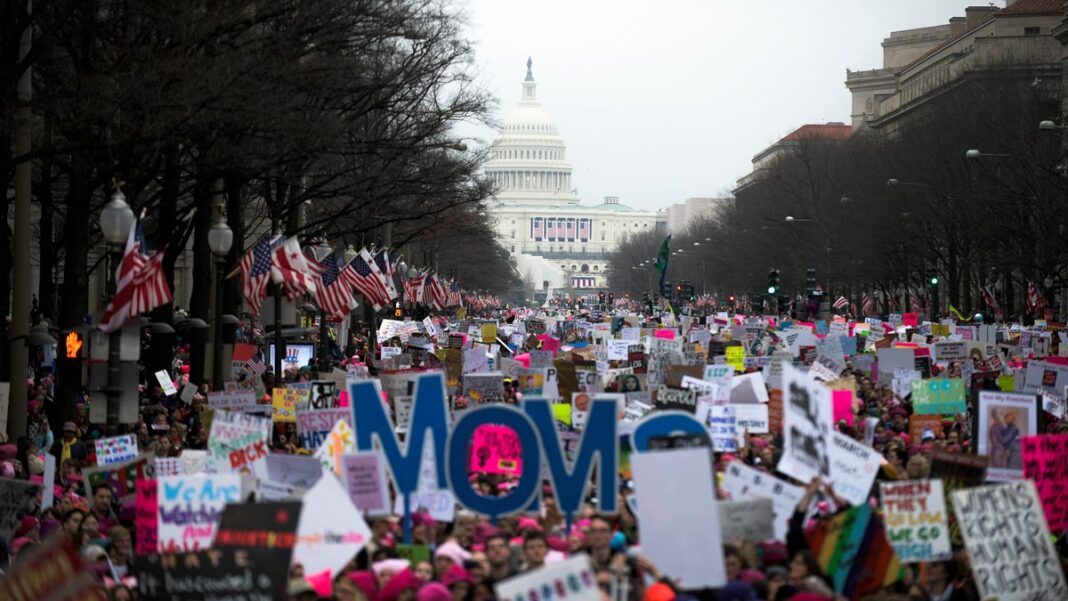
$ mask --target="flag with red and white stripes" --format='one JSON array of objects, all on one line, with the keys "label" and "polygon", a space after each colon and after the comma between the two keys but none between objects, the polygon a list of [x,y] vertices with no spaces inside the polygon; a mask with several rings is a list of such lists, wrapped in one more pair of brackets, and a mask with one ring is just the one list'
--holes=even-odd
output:
[{"label": "flag with red and white stripes", "polygon": [[861,300],[861,309],[862,315],[866,317],[872,315],[874,312],[874,303],[870,296],[869,296],[867,292],[863,292]]},{"label": "flag with red and white stripes", "polygon": [[1033,281],[1028,281],[1027,297],[1026,301],[1028,313],[1033,314],[1042,309],[1048,304],[1045,297],[1041,292]]},{"label": "flag with red and white stripes", "polygon": [[271,276],[274,282],[285,286],[288,295],[291,299],[304,294],[314,295],[317,270],[311,267],[308,259],[302,251],[299,242],[293,236],[272,250]]},{"label": "flag with red and white stripes", "polygon": [[849,305],[849,301],[843,296],[839,296],[834,302],[832,306],[836,310],[841,310]]},{"label": "flag with red and white stripes", "polygon": [[316,287],[316,302],[321,309],[334,318],[342,319],[348,316],[357,305],[353,295],[354,280],[352,267],[348,264],[340,265],[340,260],[332,252],[322,260],[323,273]]},{"label": "flag with red and white stripes", "polygon": [[995,311],[999,310],[999,304],[989,286],[980,286],[979,289],[981,298],[989,308]]},{"label": "flag with red and white stripes", "polygon": [[382,275],[386,288],[389,293],[391,301],[399,297],[399,293],[394,282],[394,270],[387,249],[383,249],[374,254],[374,262],[379,271]]},{"label": "flag with red and white stripes", "polygon": [[116,270],[116,291],[100,319],[98,326],[102,331],[110,333],[118,330],[129,320],[173,301],[173,293],[167,281],[163,263],[168,245],[174,241],[183,237],[195,211],[192,211],[178,221],[177,225],[164,245],[149,258],[144,252],[145,248],[141,219],[131,228],[121,261]]},{"label": "flag with red and white stripes", "polygon": [[245,301],[253,317],[259,315],[262,301],[266,296],[266,289],[271,275],[271,249],[282,240],[279,235],[272,238],[265,236],[243,256],[239,264],[242,277],[242,290]]},{"label": "flag with red and white stripes", "polygon": [[389,303],[389,298],[383,284],[373,271],[373,261],[365,248],[349,263],[353,271],[352,282],[355,288],[373,308],[377,311]]}]

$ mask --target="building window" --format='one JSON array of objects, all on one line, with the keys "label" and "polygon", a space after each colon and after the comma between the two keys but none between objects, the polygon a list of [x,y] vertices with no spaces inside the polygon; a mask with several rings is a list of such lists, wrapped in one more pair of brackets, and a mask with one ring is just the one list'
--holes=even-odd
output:
[{"label": "building window", "polygon": [[1033,27],[1024,27],[1024,35],[1033,36],[1040,35],[1041,31],[1040,27],[1035,26]]},{"label": "building window", "polygon": [[514,254],[515,252],[515,247],[514,245],[510,247],[510,252]]},{"label": "building window", "polygon": [[513,226],[516,222],[516,220],[514,219],[513,220],[512,218],[511,223]]},{"label": "building window", "polygon": [[583,273],[588,273],[589,271],[589,265],[587,264],[582,264],[580,270]]},{"label": "building window", "polygon": [[514,240],[516,237],[516,232],[515,230],[511,230],[510,234],[510,238]]},{"label": "building window", "polygon": [[599,271],[599,266],[595,265],[593,267],[593,271],[595,272]]},{"label": "building window", "polygon": [[601,241],[605,241],[606,239],[606,235],[604,231],[602,231],[601,234]]}]

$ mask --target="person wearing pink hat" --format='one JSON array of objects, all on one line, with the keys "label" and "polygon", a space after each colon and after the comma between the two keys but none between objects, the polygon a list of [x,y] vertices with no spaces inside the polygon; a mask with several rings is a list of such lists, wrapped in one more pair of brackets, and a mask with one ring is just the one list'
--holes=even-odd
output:
[{"label": "person wearing pink hat", "polygon": [[443,584],[436,582],[429,582],[421,587],[418,591],[416,597],[417,601],[453,601],[453,597],[451,591]]},{"label": "person wearing pink hat", "polygon": [[418,589],[425,583],[407,568],[399,572],[395,573],[380,591],[378,597],[379,601],[416,601]]},{"label": "person wearing pink hat", "polygon": [[434,562],[435,572],[440,579],[452,566],[462,566],[464,562],[472,557],[470,553],[454,541],[449,541],[436,548],[434,555]]}]

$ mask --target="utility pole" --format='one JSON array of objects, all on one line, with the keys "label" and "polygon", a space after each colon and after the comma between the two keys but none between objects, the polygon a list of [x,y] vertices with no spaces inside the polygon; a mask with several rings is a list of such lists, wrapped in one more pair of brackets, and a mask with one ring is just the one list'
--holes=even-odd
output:
[{"label": "utility pole", "polygon": [[[29,349],[26,337],[29,331],[31,294],[30,269],[31,262],[30,219],[32,164],[28,157],[32,150],[32,70],[28,65],[17,83],[18,106],[16,110],[15,153],[21,159],[15,168],[15,200],[13,248],[14,268],[12,319],[10,338],[11,373],[8,379],[11,383],[8,428],[9,439],[13,440],[27,433],[27,403],[28,393],[26,381],[29,364]],[[32,43],[32,0],[26,0],[26,25],[19,44],[19,63],[23,63],[29,55]],[[41,277],[50,277],[42,272]]]}]

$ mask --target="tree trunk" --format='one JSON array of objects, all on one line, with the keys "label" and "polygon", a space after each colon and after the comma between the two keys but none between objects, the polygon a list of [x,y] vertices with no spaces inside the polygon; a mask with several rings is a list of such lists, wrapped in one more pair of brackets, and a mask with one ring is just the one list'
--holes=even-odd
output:
[{"label": "tree trunk", "polygon": [[[242,191],[243,187],[243,182],[235,176],[226,178],[226,202],[227,222],[233,233],[233,244],[225,265],[228,273],[234,269],[238,264],[245,251],[244,244],[245,233]],[[238,275],[225,281],[223,292],[224,296],[223,307],[223,314],[238,315],[242,304],[241,287],[241,279]]]},{"label": "tree trunk", "polygon": [[55,209],[53,190],[53,176],[52,161],[49,157],[42,160],[41,175],[36,192],[36,196],[40,206],[39,271],[39,284],[38,289],[39,309],[42,316],[54,320],[56,314],[55,299],[55,271],[56,257],[54,217]]},{"label": "tree trunk", "polygon": [[193,190],[193,199],[197,212],[194,218],[193,251],[193,285],[189,311],[190,316],[209,321],[212,300],[212,255],[208,243],[207,233],[211,226],[212,217],[211,212],[212,185],[215,175],[206,173],[202,167]]},{"label": "tree trunk", "polygon": [[[180,161],[178,148],[173,146],[166,151],[163,169],[161,176],[161,187],[158,214],[158,222],[160,226],[158,234],[161,237],[170,235],[170,231],[176,221],[180,182]],[[175,289],[175,260],[182,253],[183,249],[178,247],[169,248],[163,263],[165,277],[173,293]],[[174,302],[155,308],[151,313],[151,321],[156,322],[173,323]],[[165,242],[162,238],[157,241],[157,245]]]}]

